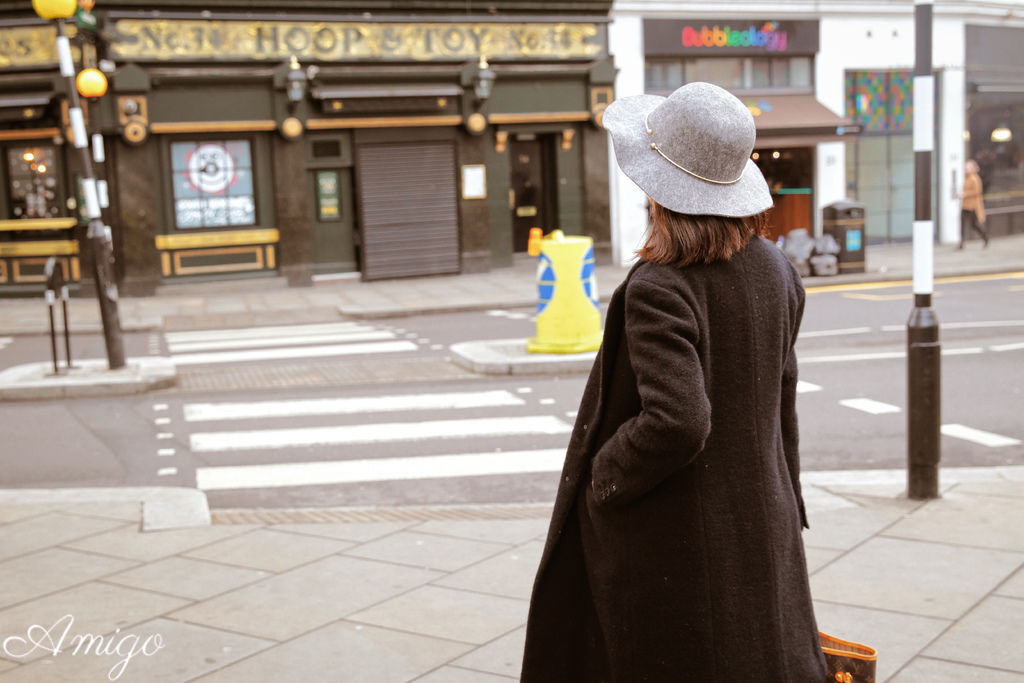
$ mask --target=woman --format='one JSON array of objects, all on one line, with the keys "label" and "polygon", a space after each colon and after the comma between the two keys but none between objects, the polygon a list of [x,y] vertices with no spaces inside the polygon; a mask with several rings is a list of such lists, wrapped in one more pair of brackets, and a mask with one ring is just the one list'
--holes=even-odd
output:
[{"label": "woman", "polygon": [[980,235],[984,242],[984,248],[988,247],[989,239],[984,227],[986,217],[983,200],[983,186],[977,162],[972,159],[965,163],[965,179],[962,193],[958,196],[961,200],[961,237],[958,249],[963,249],[968,230],[972,230]]},{"label": "woman", "polygon": [[715,683],[750,680],[821,683],[826,673],[811,602],[800,528],[806,524],[798,477],[795,342],[805,299],[798,275],[780,250],[759,235],[772,202],[768,187],[750,156],[756,136],[752,116],[738,99],[715,85],[693,82],[665,98],[645,95],[613,101],[603,115],[621,169],[650,196],[652,226],[638,263],[612,297],[607,314],[603,343],[585,390],[568,450],[546,545],[536,579],[528,623],[522,680],[566,683],[576,681],[657,681]]}]

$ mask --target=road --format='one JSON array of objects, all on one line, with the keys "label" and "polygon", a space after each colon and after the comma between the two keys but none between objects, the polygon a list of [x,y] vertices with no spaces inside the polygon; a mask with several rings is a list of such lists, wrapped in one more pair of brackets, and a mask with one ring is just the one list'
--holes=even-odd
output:
[{"label": "road", "polygon": [[[433,504],[551,501],[585,377],[578,375],[559,377],[479,377],[455,368],[445,360],[450,344],[471,339],[527,337],[533,330],[531,309],[419,316],[379,321],[126,336],[129,355],[172,355],[182,370],[181,388],[128,398],[6,404],[0,420],[4,443],[4,486],[161,485],[200,486],[215,507],[296,507],[330,505]],[[913,304],[908,284],[810,288],[799,342],[801,447],[804,470],[847,470],[906,467],[906,320]],[[1005,277],[984,277],[938,282],[933,302],[941,324],[943,352],[943,467],[1024,465],[1024,422],[1019,418],[1024,389],[1024,280]],[[49,357],[46,338],[0,338],[0,366]],[[102,357],[102,339],[97,335],[73,339],[73,352]]]}]

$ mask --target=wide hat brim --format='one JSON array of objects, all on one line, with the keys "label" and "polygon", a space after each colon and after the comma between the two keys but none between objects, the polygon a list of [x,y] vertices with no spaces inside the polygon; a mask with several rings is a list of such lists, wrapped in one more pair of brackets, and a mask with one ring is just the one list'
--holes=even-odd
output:
[{"label": "wide hat brim", "polygon": [[616,160],[622,171],[653,200],[665,208],[682,214],[739,217],[759,214],[773,206],[770,190],[759,169],[749,157],[739,180],[729,184],[712,183],[694,176],[678,168],[650,147],[650,138],[646,131],[645,121],[649,113],[668,99],[652,95],[637,95],[614,100],[605,110],[602,117],[602,125],[611,134]]}]

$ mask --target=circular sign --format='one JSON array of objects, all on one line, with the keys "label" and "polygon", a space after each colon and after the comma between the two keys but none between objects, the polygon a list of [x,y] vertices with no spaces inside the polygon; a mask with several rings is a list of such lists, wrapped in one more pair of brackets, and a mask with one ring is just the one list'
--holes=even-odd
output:
[{"label": "circular sign", "polygon": [[147,134],[147,129],[140,121],[129,121],[124,127],[123,135],[126,141],[132,144],[139,144],[146,140]]},{"label": "circular sign", "polygon": [[235,163],[229,152],[223,145],[212,143],[205,143],[198,146],[187,158],[187,176],[190,183],[195,189],[203,193],[216,194],[224,192],[235,180]]}]

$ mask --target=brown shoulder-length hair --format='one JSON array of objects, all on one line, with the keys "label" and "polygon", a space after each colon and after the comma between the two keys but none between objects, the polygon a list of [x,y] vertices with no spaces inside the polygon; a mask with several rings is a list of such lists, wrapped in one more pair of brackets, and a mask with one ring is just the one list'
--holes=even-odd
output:
[{"label": "brown shoulder-length hair", "polygon": [[636,253],[642,260],[663,264],[682,266],[698,263],[708,264],[718,260],[727,260],[738,251],[754,236],[767,234],[768,223],[767,212],[745,217],[731,217],[708,215],[692,215],[677,213],[650,201],[650,233],[645,244]]}]

